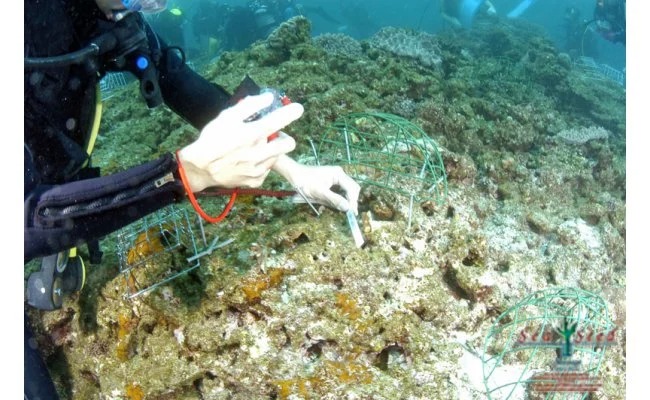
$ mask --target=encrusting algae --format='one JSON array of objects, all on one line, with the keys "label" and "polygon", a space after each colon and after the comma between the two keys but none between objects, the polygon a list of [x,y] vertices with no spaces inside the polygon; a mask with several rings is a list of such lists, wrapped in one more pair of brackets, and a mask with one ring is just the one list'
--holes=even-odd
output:
[{"label": "encrusting algae", "polygon": [[118,323],[116,353],[116,357],[122,362],[126,361],[131,357],[132,349],[132,343],[131,341],[133,329],[137,326],[138,322],[136,318],[126,314],[120,314],[118,318]]},{"label": "encrusting algae", "polygon": [[145,398],[145,394],[143,388],[139,385],[136,383],[131,383],[126,385],[126,390],[125,388],[126,396],[127,400],[142,400]]},{"label": "encrusting algae", "polygon": [[288,270],[283,268],[274,268],[265,273],[246,279],[243,284],[242,289],[247,301],[250,303],[255,303],[259,301],[264,291],[276,287],[281,283],[283,278],[288,272]]},{"label": "encrusting algae", "polygon": [[143,232],[137,236],[127,254],[127,262],[128,266],[134,266],[145,260],[153,255],[164,251],[165,247],[163,240],[164,235],[174,227],[167,225],[162,226],[154,226]]},{"label": "encrusting algae", "polygon": [[[259,198],[253,205],[264,212],[259,222],[234,210],[221,224],[206,227],[207,237],[235,238],[234,242],[204,258],[196,271],[170,283],[171,290],[156,289],[131,301],[123,299],[124,279],[117,271],[114,235],[101,241],[106,253],[102,264],[89,272],[87,287],[75,298],[66,299],[63,309],[45,314],[29,310],[40,340],[49,344],[48,366],[62,389],[61,400],[110,399],[178,399],[233,400],[382,398],[445,399],[451,398],[486,399],[482,375],[466,363],[468,347],[480,351],[486,333],[498,314],[531,292],[551,286],[576,286],[602,294],[625,342],[625,94],[621,87],[587,78],[582,70],[564,64],[549,40],[520,23],[500,19],[468,31],[434,36],[444,68],[440,70],[367,44],[354,59],[331,53],[315,45],[303,31],[289,36],[298,42],[280,48],[261,41],[242,52],[228,52],[198,72],[232,91],[247,73],[262,86],[281,87],[292,100],[306,106],[304,116],[286,128],[297,139],[296,158],[309,160],[312,154],[308,139],[314,139],[342,114],[375,111],[402,113],[439,143],[449,182],[446,204],[414,203],[411,225],[407,221],[409,199],[397,198],[389,203],[390,211],[372,205],[363,187],[358,208],[364,233],[370,237],[369,246],[356,249],[343,214],[326,209],[316,218],[308,207],[283,200]],[[136,165],[177,149],[198,134],[165,106],[146,111],[135,83],[108,99],[103,126],[111,126],[110,135],[100,135],[93,156],[96,166]],[[625,399],[625,346],[611,346],[605,355],[607,368],[601,369],[603,399]],[[573,145],[554,139],[555,134],[575,126],[601,126],[610,132],[609,137]],[[157,240],[136,241],[128,258],[135,264],[161,248],[165,241],[159,235]],[[67,320],[66,340],[53,345],[49,334]],[[249,254],[253,241],[261,256],[237,257],[242,252]],[[220,203],[204,197],[206,208],[221,209]],[[574,204],[595,204],[588,216]],[[131,109],[142,110],[136,120],[124,119]],[[168,269],[169,258],[161,258],[153,267]],[[132,143],[134,135],[141,136],[153,146]],[[285,28],[308,29],[304,21]],[[494,46],[494,37],[506,45]]]}]

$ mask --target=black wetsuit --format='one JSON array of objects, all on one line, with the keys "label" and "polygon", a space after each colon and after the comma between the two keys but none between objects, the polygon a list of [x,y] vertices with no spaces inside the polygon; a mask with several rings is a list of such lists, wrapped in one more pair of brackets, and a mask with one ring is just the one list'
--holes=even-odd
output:
[{"label": "black wetsuit", "polygon": [[184,13],[174,13],[170,10],[165,10],[152,16],[149,20],[151,25],[157,33],[160,36],[171,46],[187,47],[184,38],[184,30],[183,26],[186,21],[186,17]]},{"label": "black wetsuit", "polygon": [[607,0],[597,4],[594,10],[594,19],[597,23],[597,29],[603,38],[617,44],[619,42],[625,45],[626,41],[626,4],[625,0]]},{"label": "black wetsuit", "polygon": [[[176,52],[165,52],[166,46],[148,26],[140,14],[131,14],[119,22],[108,21],[92,0],[25,0],[25,8],[24,155],[25,180],[24,197],[24,262],[58,252],[98,239],[174,202],[184,199],[184,190],[177,174],[177,165],[173,154],[165,154],[160,158],[113,175],[101,176],[97,169],[91,168],[86,150],[96,107],[96,90],[99,80],[109,71],[131,71],[141,78],[157,80],[161,101],[199,130],[234,101],[226,90],[206,80],[186,66]],[[25,328],[25,399],[42,398],[58,398],[47,383],[47,370],[40,364],[26,323]],[[118,48],[99,56],[82,56],[77,58],[64,56],[65,63],[55,57],[94,48],[89,43],[102,43],[101,49]],[[122,31],[119,43],[106,39],[106,34],[127,21],[138,28],[132,37]],[[138,52],[148,55],[151,65],[144,70],[135,67]],[[133,37],[144,38],[135,50],[128,50]],[[157,99],[145,97],[149,105],[154,107]],[[163,184],[162,177],[174,179]]]},{"label": "black wetsuit", "polygon": [[232,7],[230,6],[214,2],[210,0],[203,0],[198,3],[198,9],[195,13],[192,19],[192,27],[194,34],[197,38],[204,36],[216,38],[223,38],[223,31],[227,16],[232,12]]},{"label": "black wetsuit", "polygon": [[[48,69],[25,68],[25,128],[24,132],[25,154],[25,261],[54,253],[103,236],[173,202],[183,198],[182,186],[178,180],[148,191],[144,187],[152,184],[163,175],[177,170],[173,155],[167,154],[159,159],[112,176],[78,180],[85,176],[83,166],[88,159],[85,149],[94,116],[96,87],[99,80],[112,65],[108,60],[100,60]],[[60,55],[84,48],[94,38],[113,25],[90,0],[26,0],[25,45],[25,56],[30,58]],[[199,130],[214,118],[228,103],[230,96],[224,89],[207,81],[179,61],[175,53],[165,53],[165,46],[142,21],[152,52],[161,54],[157,67],[158,82],[164,103]],[[64,207],[74,204],[89,203],[99,199],[102,206],[77,207],[70,210]],[[110,198],[118,192],[125,193],[125,198]],[[144,193],[128,195],[132,191],[141,189]],[[133,66],[125,65],[122,70],[130,70]],[[104,205],[101,201],[110,201],[110,205]],[[94,71],[91,63],[97,63]]]}]

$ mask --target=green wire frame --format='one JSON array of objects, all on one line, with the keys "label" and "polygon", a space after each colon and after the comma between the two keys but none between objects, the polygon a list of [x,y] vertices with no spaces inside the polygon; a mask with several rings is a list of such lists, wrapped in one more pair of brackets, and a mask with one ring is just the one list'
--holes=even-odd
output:
[{"label": "green wire frame", "polygon": [[341,165],[346,172],[358,182],[376,186],[420,201],[433,199],[439,204],[443,203],[448,193],[446,172],[438,146],[420,127],[401,117],[392,114],[371,112],[369,113],[351,113],[340,118],[328,127],[321,137],[315,152],[319,165]]},{"label": "green wire frame", "polygon": [[[584,330],[590,330],[594,332],[606,332],[616,327],[610,319],[605,301],[599,296],[578,288],[558,287],[536,292],[528,296],[500,315],[495,321],[485,339],[482,358],[484,383],[488,399],[494,399],[494,393],[500,394],[496,397],[503,400],[511,398],[517,389],[524,391],[531,380],[524,375],[539,370],[549,371],[552,367],[548,365],[549,360],[555,360],[556,356],[551,348],[542,346],[515,347],[514,345],[521,330],[542,332],[557,326],[559,321],[566,320]],[[498,367],[506,365],[504,358],[518,359],[518,352],[527,352],[528,356],[524,368],[516,381],[504,383],[497,387],[491,387],[490,379]],[[582,363],[581,371],[595,376],[601,368],[605,352],[605,346],[598,350],[591,347],[575,345],[574,352]],[[587,399],[589,393],[579,393],[553,392],[535,397],[547,400]],[[504,347],[495,355],[490,356],[490,351],[494,348]],[[509,393],[504,398],[504,392]]]}]

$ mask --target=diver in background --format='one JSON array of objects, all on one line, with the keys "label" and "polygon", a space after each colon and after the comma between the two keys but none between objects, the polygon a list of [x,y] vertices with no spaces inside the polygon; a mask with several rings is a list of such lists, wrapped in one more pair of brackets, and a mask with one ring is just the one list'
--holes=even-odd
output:
[{"label": "diver in background", "polygon": [[264,39],[276,28],[284,21],[302,13],[302,7],[292,0],[249,0],[246,5],[232,8],[227,16],[224,28],[224,50],[242,50],[246,48],[256,41]]},{"label": "diver in background", "polygon": [[252,9],[246,6],[235,6],[229,10],[228,14],[225,18],[223,34],[223,40],[222,49],[226,51],[239,51],[244,49],[257,40],[261,39],[257,26],[254,13]]},{"label": "diver in background", "polygon": [[574,59],[581,56],[591,57],[593,58],[597,57],[597,37],[592,30],[588,29],[588,22],[582,17],[579,9],[575,6],[570,6],[565,9],[563,20],[563,25],[565,32],[565,51]]},{"label": "diver in background", "polygon": [[147,19],[158,35],[164,39],[169,46],[177,46],[185,49],[187,48],[184,35],[184,27],[187,22],[186,14],[178,7],[173,8],[164,10],[159,13],[147,16]]},{"label": "diver in background", "polygon": [[228,7],[220,17],[221,35],[222,40],[221,49],[228,51],[239,51],[246,48],[256,41],[265,39],[275,29],[282,23],[293,17],[307,13],[309,17],[316,16],[328,22],[340,25],[339,21],[334,18],[321,7],[306,7],[294,0],[249,0],[245,6]]},{"label": "diver in background", "polygon": [[303,6],[299,4],[294,0],[277,0],[277,10],[281,15],[283,20],[287,20],[295,16],[301,15],[303,14],[302,10]]},{"label": "diver in background", "polygon": [[247,3],[247,7],[251,10],[253,18],[255,31],[256,40],[265,38],[281,21],[281,16],[279,13],[279,9],[275,0],[252,0]]},{"label": "diver in background", "polygon": [[253,13],[258,39],[265,39],[273,30],[283,22],[295,16],[302,14],[302,7],[293,0],[250,0],[247,5]]},{"label": "diver in background", "polygon": [[454,28],[470,27],[474,17],[478,13],[485,13],[488,15],[493,16],[497,14],[497,12],[490,0],[441,0],[441,15],[446,22]]},{"label": "diver in background", "polygon": [[223,47],[226,40],[225,34],[226,24],[230,15],[233,13],[233,7],[223,4],[218,0],[200,0],[198,4],[198,9],[194,14],[191,22],[192,26],[192,31],[199,50],[197,55],[198,57],[205,56],[210,58],[218,54],[219,50]]},{"label": "diver in background", "polygon": [[624,46],[626,42],[626,0],[597,0],[594,12],[594,20],[596,24],[596,30],[605,39],[614,43],[622,43]]}]

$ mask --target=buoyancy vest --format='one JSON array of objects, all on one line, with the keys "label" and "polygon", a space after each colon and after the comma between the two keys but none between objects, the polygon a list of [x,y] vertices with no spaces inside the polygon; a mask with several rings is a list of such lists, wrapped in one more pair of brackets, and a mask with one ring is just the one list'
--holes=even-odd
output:
[{"label": "buoyancy vest", "polygon": [[[25,144],[33,156],[32,161],[42,183],[54,184],[70,181],[87,164],[89,156],[87,149],[95,117],[97,96],[97,85],[101,76],[98,65],[90,60],[79,64],[73,63],[54,68],[26,68],[24,72],[24,110],[25,114],[24,137]],[[96,35],[97,23],[103,16],[93,1],[79,0],[25,0],[25,26],[24,47],[25,57],[48,57],[57,56],[79,50],[86,45],[88,40]]]}]

